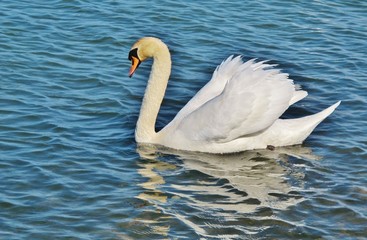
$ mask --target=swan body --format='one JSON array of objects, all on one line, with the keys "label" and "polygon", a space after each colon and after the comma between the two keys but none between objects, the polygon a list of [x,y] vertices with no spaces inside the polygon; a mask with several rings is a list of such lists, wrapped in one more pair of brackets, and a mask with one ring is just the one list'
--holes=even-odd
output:
[{"label": "swan body", "polygon": [[143,100],[135,132],[135,139],[139,143],[162,145],[174,149],[214,153],[227,153],[266,148],[270,145],[275,146],[282,146],[300,144],[305,140],[319,123],[332,113],[340,103],[340,101],[320,112],[313,115],[295,119],[279,119],[286,110],[291,105],[307,96],[307,91],[297,90],[292,80],[288,78],[288,74],[282,73],[272,65],[254,60],[243,62],[240,56],[236,57],[231,56],[218,66],[211,79],[178,113],[172,121],[159,132],[155,131],[156,119],[164,96],[171,70],[171,60],[168,48],[160,39],[151,37],[144,37],[136,42],[132,47],[128,58],[133,62],[129,73],[130,78],[142,61],[152,57],[153,63]]}]

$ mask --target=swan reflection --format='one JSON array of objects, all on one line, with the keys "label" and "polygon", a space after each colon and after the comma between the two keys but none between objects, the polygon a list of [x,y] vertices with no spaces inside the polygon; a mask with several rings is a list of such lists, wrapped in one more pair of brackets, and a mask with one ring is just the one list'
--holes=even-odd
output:
[{"label": "swan reflection", "polygon": [[[289,157],[312,160],[320,159],[313,154],[309,148],[298,146],[265,150],[249,151],[236,154],[217,155],[193,152],[184,152],[151,145],[141,145],[136,149],[143,160],[139,162],[140,169],[137,171],[148,180],[140,185],[145,190],[136,197],[151,204],[167,218],[174,218],[188,226],[201,236],[208,236],[205,229],[214,227],[224,221],[230,221],[242,217],[243,213],[250,214],[262,209],[269,212],[261,217],[272,218],[272,209],[284,209],[297,204],[303,199],[298,186],[294,186],[294,180],[291,185],[289,178],[298,178],[302,183],[303,173],[288,162]],[[172,163],[166,159],[171,157],[177,162]],[[161,231],[161,236],[167,236],[167,231]],[[169,231],[170,224],[164,229]]]},{"label": "swan reflection", "polygon": [[[137,150],[142,158],[154,160],[153,162],[141,164],[139,172],[142,176],[147,177],[148,181],[140,185],[151,193],[147,197],[144,192],[138,197],[147,200],[158,200],[161,202],[167,202],[167,196],[159,190],[159,185],[165,184],[165,180],[157,172],[162,170],[175,169],[175,165],[159,161],[159,154],[171,154],[182,160],[183,166],[186,170],[191,170],[198,171],[216,179],[226,180],[226,182],[220,184],[216,181],[203,182],[192,179],[192,184],[183,183],[171,183],[170,186],[176,196],[189,199],[191,203],[201,207],[217,208],[225,210],[231,210],[239,212],[252,212],[261,207],[269,207],[273,209],[282,209],[295,204],[302,200],[301,195],[296,193],[296,188],[291,186],[287,180],[288,173],[292,170],[285,166],[287,164],[289,156],[297,158],[316,160],[320,158],[313,154],[309,148],[297,146],[282,148],[277,148],[273,151],[269,150],[261,150],[251,151],[235,154],[218,155],[202,153],[179,151],[151,145],[140,145]],[[301,178],[303,173],[291,173]],[[202,200],[202,196],[206,196],[206,200]],[[153,189],[156,194],[151,194]]]},{"label": "swan reflection", "polygon": [[148,181],[140,184],[139,185],[149,191],[146,191],[138,195],[137,198],[139,198],[143,200],[151,200],[158,201],[164,203],[167,201],[167,196],[161,191],[156,187],[158,186],[165,183],[164,178],[155,172],[157,171],[161,171],[173,169],[177,168],[173,165],[158,161],[160,162],[153,162],[141,164],[137,164],[141,167],[138,171],[140,175],[149,179]]}]

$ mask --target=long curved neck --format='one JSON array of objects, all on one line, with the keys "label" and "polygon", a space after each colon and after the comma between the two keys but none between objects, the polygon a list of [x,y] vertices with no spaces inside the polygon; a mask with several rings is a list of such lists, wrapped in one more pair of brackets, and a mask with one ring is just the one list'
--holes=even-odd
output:
[{"label": "long curved neck", "polygon": [[164,97],[170,74],[171,70],[171,60],[169,51],[166,45],[162,45],[157,48],[157,50],[153,56],[153,63],[152,68],[143,99],[139,117],[137,123],[135,134],[135,138],[137,142],[144,143],[153,143],[156,135],[155,126],[156,121],[161,104]]}]

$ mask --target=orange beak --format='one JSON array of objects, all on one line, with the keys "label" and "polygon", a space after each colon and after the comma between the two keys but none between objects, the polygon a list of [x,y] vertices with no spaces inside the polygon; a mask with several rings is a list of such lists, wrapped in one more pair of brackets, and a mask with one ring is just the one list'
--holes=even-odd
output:
[{"label": "orange beak", "polygon": [[129,72],[129,77],[133,77],[132,76],[140,64],[142,62],[139,59],[133,56],[132,55],[131,60],[132,64]]}]

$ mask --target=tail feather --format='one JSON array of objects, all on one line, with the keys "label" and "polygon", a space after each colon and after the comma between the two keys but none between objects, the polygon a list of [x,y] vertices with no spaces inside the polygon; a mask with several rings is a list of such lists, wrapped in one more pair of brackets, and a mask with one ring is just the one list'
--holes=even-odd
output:
[{"label": "tail feather", "polygon": [[296,124],[303,129],[303,137],[301,134],[300,139],[301,141],[298,143],[302,143],[321,122],[327,117],[340,105],[341,101],[339,101],[334,104],[320,112],[315,114],[304,117],[297,119],[293,119],[297,121],[297,123]]},{"label": "tail feather", "polygon": [[339,101],[329,107],[318,113],[304,117],[297,119],[302,122],[301,123],[305,124],[305,126],[308,126],[312,128],[311,131],[321,122],[327,117],[340,105],[341,101]]},{"label": "tail feather", "polygon": [[300,118],[294,119],[286,119],[278,120],[278,129],[280,130],[279,134],[283,135],[283,145],[290,145],[301,144],[311,133],[316,127],[320,123],[334,111],[339,105],[342,101],[339,101],[329,107],[318,113]]}]

